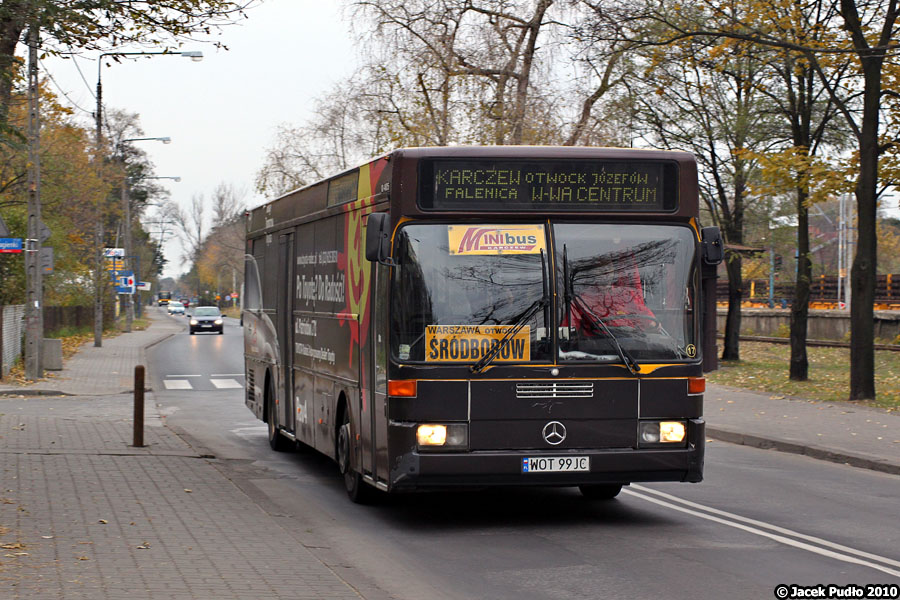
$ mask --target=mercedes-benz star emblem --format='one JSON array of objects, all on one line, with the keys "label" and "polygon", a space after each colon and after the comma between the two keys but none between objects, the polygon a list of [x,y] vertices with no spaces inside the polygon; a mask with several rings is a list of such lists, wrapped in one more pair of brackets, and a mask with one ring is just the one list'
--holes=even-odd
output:
[{"label": "mercedes-benz star emblem", "polygon": [[561,423],[557,421],[551,421],[545,425],[542,431],[542,436],[547,443],[551,445],[558,445],[565,440],[567,433],[566,427]]}]

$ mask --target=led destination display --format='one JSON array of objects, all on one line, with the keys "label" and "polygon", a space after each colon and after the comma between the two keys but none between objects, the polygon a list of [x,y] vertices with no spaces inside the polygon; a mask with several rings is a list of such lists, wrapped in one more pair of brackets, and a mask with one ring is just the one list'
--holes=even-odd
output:
[{"label": "led destination display", "polygon": [[677,167],[668,162],[655,162],[546,160],[540,161],[502,160],[465,161],[434,160],[426,162],[420,172],[421,182],[419,204],[424,209],[447,210],[559,210],[674,211],[677,206]]}]

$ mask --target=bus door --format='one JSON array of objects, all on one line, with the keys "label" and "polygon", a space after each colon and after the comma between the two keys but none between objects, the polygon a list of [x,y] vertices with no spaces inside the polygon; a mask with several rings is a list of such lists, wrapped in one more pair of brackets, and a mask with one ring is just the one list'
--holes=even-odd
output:
[{"label": "bus door", "polygon": [[282,366],[282,379],[281,383],[283,392],[280,396],[283,400],[280,408],[279,421],[287,429],[292,432],[296,432],[294,420],[295,410],[295,396],[293,388],[293,297],[294,293],[293,276],[294,236],[292,232],[279,236],[279,257],[278,276],[285,285],[278,285],[281,291],[277,298],[276,316],[280,355],[279,359]]},{"label": "bus door", "polygon": [[363,412],[362,426],[363,440],[367,441],[363,446],[363,471],[370,472],[375,481],[386,482],[388,477],[387,430],[386,404],[387,390],[387,369],[389,348],[387,343],[389,270],[385,265],[375,264],[373,272],[375,279],[372,295],[373,312],[371,338],[372,356],[374,380],[370,386],[368,413]]}]

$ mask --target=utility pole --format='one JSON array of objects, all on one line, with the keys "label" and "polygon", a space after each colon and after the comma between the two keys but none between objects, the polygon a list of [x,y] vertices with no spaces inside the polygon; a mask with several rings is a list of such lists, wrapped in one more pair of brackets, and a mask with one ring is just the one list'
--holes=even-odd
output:
[{"label": "utility pole", "polygon": [[41,248],[42,229],[40,191],[40,158],[39,151],[40,123],[39,114],[38,63],[39,27],[36,14],[31,14],[32,21],[27,35],[29,50],[28,79],[28,138],[29,146],[28,185],[28,198],[27,202],[28,214],[25,259],[27,287],[26,320],[25,371],[26,379],[35,380],[43,376],[42,358],[41,353],[43,341],[43,314]]},{"label": "utility pole", "polygon": [[[95,210],[95,270],[94,293],[94,347],[102,347],[103,317],[103,259],[102,255],[103,245],[103,217],[101,209],[101,196],[98,194]],[[96,147],[96,164],[98,172],[102,174],[102,163],[103,159],[102,144],[102,86],[99,73],[102,67],[103,55],[99,58],[98,79],[96,89],[95,137]]]},{"label": "utility pole", "polygon": [[[123,169],[123,178],[121,190],[121,196],[123,208],[124,242],[124,259],[126,262],[131,261],[131,270],[137,276],[134,267],[132,253],[132,244],[130,199],[128,191],[127,168],[123,157],[122,163]],[[124,294],[120,296],[125,303],[126,309],[126,317],[125,332],[131,332],[134,318],[134,304],[131,294]]]}]

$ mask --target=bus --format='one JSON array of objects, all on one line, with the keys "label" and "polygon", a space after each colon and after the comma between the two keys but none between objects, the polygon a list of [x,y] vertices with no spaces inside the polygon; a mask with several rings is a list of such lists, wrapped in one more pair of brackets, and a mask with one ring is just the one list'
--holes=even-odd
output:
[{"label": "bus", "polygon": [[158,306],[167,306],[171,300],[172,295],[171,291],[159,291],[158,294]]},{"label": "bus", "polygon": [[714,334],[714,309],[704,336],[702,279],[723,257],[718,227],[700,227],[696,161],[689,153],[628,149],[499,146],[400,148],[351,170],[284,195],[247,213],[246,230],[244,330],[247,407],[267,425],[269,445],[278,452],[302,443],[334,459],[352,501],[366,503],[381,493],[505,486],[577,486],[587,499],[610,499],[631,482],[702,480],[704,456],[703,347]]}]

